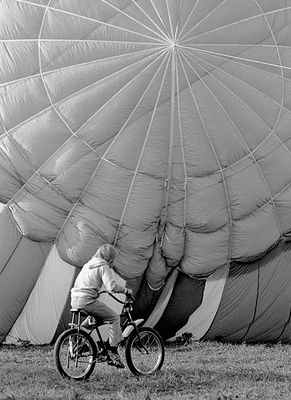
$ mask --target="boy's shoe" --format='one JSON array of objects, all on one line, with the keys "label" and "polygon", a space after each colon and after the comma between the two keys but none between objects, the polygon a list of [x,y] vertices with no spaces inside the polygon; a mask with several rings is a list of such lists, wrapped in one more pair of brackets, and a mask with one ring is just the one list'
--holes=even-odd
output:
[{"label": "boy's shoe", "polygon": [[119,369],[125,368],[125,366],[121,360],[119,354],[111,351],[110,349],[108,352],[108,362],[107,360],[108,365],[113,366],[117,367],[115,368],[121,368]]},{"label": "boy's shoe", "polygon": [[98,351],[100,350],[97,351],[96,361],[99,363],[102,362],[106,362],[108,358],[107,359],[107,355],[105,351],[106,350],[101,349],[103,350]]}]

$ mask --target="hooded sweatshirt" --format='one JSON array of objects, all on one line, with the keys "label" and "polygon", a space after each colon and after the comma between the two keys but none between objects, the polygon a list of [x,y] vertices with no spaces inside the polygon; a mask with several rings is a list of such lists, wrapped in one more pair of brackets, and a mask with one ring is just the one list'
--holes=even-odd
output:
[{"label": "hooded sweatshirt", "polygon": [[84,265],[76,279],[74,286],[71,290],[71,295],[88,299],[96,298],[100,295],[98,294],[103,284],[108,292],[119,293],[126,293],[126,288],[118,284],[115,280],[113,276],[112,270],[109,265],[104,259],[94,257],[90,260]]}]

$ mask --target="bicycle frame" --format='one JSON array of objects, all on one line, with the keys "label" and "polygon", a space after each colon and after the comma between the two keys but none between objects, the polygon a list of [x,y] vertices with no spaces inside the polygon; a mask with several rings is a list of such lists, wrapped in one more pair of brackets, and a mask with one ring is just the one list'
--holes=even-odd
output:
[{"label": "bicycle frame", "polygon": [[[73,312],[71,324],[70,322],[69,325],[71,328],[76,328],[78,337],[79,339],[80,331],[82,330],[86,331],[85,330],[81,325],[81,318],[83,313],[83,316],[89,316],[89,314],[85,311],[79,311],[78,315],[77,316],[77,322],[75,321],[76,317],[75,312],[74,314]],[[89,334],[92,335],[93,331],[95,330],[97,334],[99,342],[100,342],[103,349],[107,351],[107,349],[100,332],[99,327],[104,323],[100,322],[100,325],[97,321],[96,325],[92,327]],[[79,352],[77,352],[76,363],[77,365],[79,354]],[[96,360],[92,361],[96,363]]]},{"label": "bicycle frame", "polygon": [[134,329],[137,333],[138,335],[138,331],[137,326],[138,326],[144,322],[144,319],[141,319],[133,320],[130,312],[132,310],[132,306],[131,303],[127,302],[129,303],[124,303],[125,305],[124,309],[127,314],[127,318],[123,324],[122,325],[123,333],[122,331],[123,338],[124,336],[125,340]]},{"label": "bicycle frame", "polygon": [[[100,294],[108,293],[114,300],[124,305],[124,310],[127,315],[125,322],[121,325],[122,331],[122,336],[126,339],[134,329],[139,337],[137,326],[141,325],[144,321],[144,319],[140,319],[134,320],[133,319],[130,312],[132,308],[131,302],[126,301],[124,302],[118,299],[112,294],[106,291],[102,291]],[[81,309],[77,316],[77,322],[76,320],[76,316],[77,315],[73,314],[71,323],[68,324],[71,328],[75,327],[78,331],[78,336],[82,328],[81,323],[81,316],[89,316],[89,313]],[[99,321],[96,321],[96,325],[94,325],[90,331],[90,336],[94,330],[97,332],[98,338],[100,342],[104,348],[106,347],[102,338],[99,328],[99,326],[103,325],[103,322]]]}]

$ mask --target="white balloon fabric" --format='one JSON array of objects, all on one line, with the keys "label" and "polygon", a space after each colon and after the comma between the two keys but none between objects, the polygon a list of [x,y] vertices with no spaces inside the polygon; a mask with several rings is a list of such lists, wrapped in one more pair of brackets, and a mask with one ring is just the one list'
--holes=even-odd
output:
[{"label": "white balloon fabric", "polygon": [[[0,341],[23,336],[37,342],[49,342],[64,324],[68,314],[67,305],[69,291],[78,270],[103,243],[112,243],[119,249],[115,271],[132,286],[137,296],[136,314],[147,318],[166,338],[189,329],[196,338],[235,340],[291,341],[290,282],[291,179],[291,0],[0,0],[0,200],[5,206],[0,215]],[[39,312],[52,315],[50,332],[27,317],[41,301]],[[45,299],[40,300],[43,288],[53,287]]]}]

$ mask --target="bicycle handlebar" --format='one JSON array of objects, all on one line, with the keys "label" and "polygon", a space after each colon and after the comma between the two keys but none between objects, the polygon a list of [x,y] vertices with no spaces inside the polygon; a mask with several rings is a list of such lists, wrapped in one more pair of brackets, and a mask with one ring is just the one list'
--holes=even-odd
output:
[{"label": "bicycle handlebar", "polygon": [[[123,302],[123,301],[120,300],[111,293],[105,290],[104,290],[100,292],[99,291],[99,295],[106,293],[110,295],[114,300],[121,304],[125,305],[128,301]],[[129,298],[132,302],[136,299],[130,294],[126,294],[124,293],[128,299]]]}]

